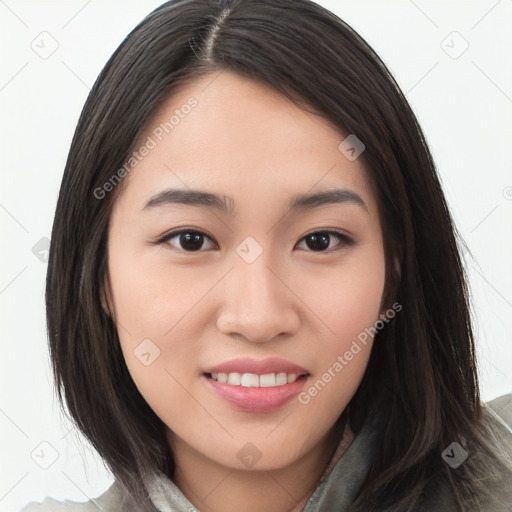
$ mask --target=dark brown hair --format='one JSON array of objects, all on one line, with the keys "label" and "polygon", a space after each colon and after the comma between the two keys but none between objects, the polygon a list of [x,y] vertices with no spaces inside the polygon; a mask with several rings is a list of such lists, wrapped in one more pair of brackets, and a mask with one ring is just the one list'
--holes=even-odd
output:
[{"label": "dark brown hair", "polygon": [[[73,138],[62,181],[52,233],[46,289],[47,320],[51,357],[59,400],[140,509],[151,510],[142,476],[157,470],[173,476],[175,462],[165,437],[166,427],[141,396],[128,371],[120,347],[116,325],[100,306],[106,273],[109,216],[121,186],[117,186],[101,200],[96,193],[126,161],[140,135],[162,102],[194,78],[228,69],[274,88],[304,108],[312,108],[347,134],[354,134],[367,146],[362,157],[377,196],[385,244],[386,268],[385,304],[399,301],[404,310],[377,334],[363,382],[349,404],[351,426],[356,433],[376,406],[386,409],[386,430],[380,451],[350,511],[407,510],[421,503],[422,497],[441,478],[449,483],[461,510],[477,510],[475,496],[484,491],[486,471],[498,463],[492,445],[488,443],[480,402],[466,282],[455,230],[425,138],[404,95],[380,58],[351,27],[327,10],[308,0],[178,0],[167,2],[148,15],[121,43],[101,72],[86,101]],[[441,458],[441,452],[455,440],[465,444],[473,455],[455,472]]]}]

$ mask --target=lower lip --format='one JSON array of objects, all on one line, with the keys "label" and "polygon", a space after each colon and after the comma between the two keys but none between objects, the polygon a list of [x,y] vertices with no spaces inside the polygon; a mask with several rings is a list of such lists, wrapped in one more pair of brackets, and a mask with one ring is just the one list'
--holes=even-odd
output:
[{"label": "lower lip", "polygon": [[283,385],[271,387],[247,387],[227,384],[216,381],[204,374],[202,377],[211,390],[227,402],[236,409],[245,412],[269,412],[277,409],[283,406],[299,394],[308,376],[304,375],[300,377],[294,382]]}]

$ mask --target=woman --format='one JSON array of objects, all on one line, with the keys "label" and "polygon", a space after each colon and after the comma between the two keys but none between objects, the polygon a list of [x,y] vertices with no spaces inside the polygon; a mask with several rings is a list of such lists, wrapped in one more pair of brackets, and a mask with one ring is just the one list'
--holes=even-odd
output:
[{"label": "woman", "polygon": [[[467,289],[455,230],[425,138],[403,94],[381,60],[349,26],[326,10],[307,0],[181,0],[164,3],[130,33],[103,69],[87,100],[70,149],[55,215],[47,280],[47,315],[51,355],[59,397],[77,424],[111,469],[116,481],[104,495],[78,509],[186,511],[285,511],[510,510],[512,477],[511,394],[485,406],[480,401]],[[71,510],[74,505],[48,500],[25,510]]]}]

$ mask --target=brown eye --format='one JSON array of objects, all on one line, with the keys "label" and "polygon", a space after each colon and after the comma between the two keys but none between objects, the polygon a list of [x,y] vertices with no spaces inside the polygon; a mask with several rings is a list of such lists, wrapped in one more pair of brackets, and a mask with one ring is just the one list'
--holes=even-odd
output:
[{"label": "brown eye", "polygon": [[318,232],[311,233],[302,238],[304,240],[309,250],[316,252],[325,252],[332,249],[331,243],[333,239],[337,239],[339,243],[337,245],[345,246],[353,244],[353,240],[343,234],[336,231],[316,231]]},{"label": "brown eye", "polygon": [[[213,239],[204,232],[194,229],[184,229],[163,235],[156,243],[159,244],[166,243],[184,252],[200,252],[214,247]],[[305,243],[308,251],[315,252],[325,252],[340,249],[346,246],[353,245],[354,241],[343,233],[331,230],[313,232],[307,235],[300,240]],[[211,244],[209,247],[205,247],[205,240]],[[337,244],[333,243],[337,239]]]},{"label": "brown eye", "polygon": [[[170,233],[159,240],[159,243],[168,243],[173,246],[186,252],[200,252],[204,245],[204,239],[212,240],[206,233],[196,230],[183,230]],[[178,241],[171,243],[175,238]]]}]

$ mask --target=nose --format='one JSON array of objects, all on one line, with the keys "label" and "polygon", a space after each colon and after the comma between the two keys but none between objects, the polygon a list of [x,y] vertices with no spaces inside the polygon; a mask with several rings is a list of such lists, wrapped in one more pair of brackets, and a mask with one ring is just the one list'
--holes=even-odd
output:
[{"label": "nose", "polygon": [[235,267],[226,277],[222,291],[224,299],[217,321],[217,326],[220,332],[227,335],[242,337],[251,342],[260,343],[273,340],[280,336],[289,336],[295,334],[299,328],[300,320],[296,306],[299,300],[290,288],[285,275],[269,265],[269,261],[262,254],[255,262],[248,263],[241,259],[235,260]]}]

